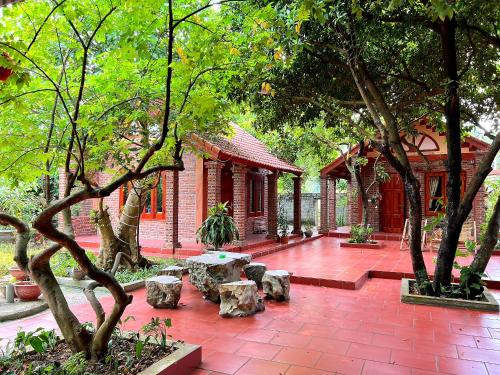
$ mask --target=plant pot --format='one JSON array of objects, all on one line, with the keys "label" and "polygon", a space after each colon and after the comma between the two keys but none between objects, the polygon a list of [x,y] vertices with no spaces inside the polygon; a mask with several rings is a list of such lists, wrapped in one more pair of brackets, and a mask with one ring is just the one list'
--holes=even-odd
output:
[{"label": "plant pot", "polygon": [[305,230],[304,233],[305,237],[309,238],[312,237],[313,233],[313,231],[311,230]]},{"label": "plant pot", "polygon": [[22,301],[32,301],[37,300],[41,293],[39,286],[34,283],[30,281],[19,281],[14,284],[15,292],[18,298]]},{"label": "plant pot", "polygon": [[23,270],[16,266],[14,266],[9,268],[9,274],[13,277],[18,281],[22,281],[27,280],[27,276],[25,272]]},{"label": "plant pot", "polygon": [[85,274],[79,267],[74,267],[72,271],[72,276],[73,280],[79,281],[84,279],[86,275]]},{"label": "plant pot", "polygon": [[289,241],[289,237],[287,236],[283,236],[285,237],[280,237],[280,243],[285,244],[287,244]]}]

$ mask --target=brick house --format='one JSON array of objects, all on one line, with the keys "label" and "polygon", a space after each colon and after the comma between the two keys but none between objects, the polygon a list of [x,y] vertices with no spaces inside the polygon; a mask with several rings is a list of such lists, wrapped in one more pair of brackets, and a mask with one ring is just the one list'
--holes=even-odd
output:
[{"label": "brick house", "polygon": [[[216,137],[210,140],[194,135],[190,142],[199,152],[186,152],[183,157],[185,168],[183,172],[171,171],[165,172],[159,185],[148,193],[142,215],[139,233],[141,244],[153,243],[165,253],[181,247],[188,248],[196,246],[196,231],[207,215],[208,208],[219,202],[230,202],[231,212],[240,233],[240,242],[236,246],[277,238],[277,213],[278,209],[277,180],[281,173],[290,173],[295,176],[294,193],[294,232],[299,234],[301,220],[300,203],[302,170],[279,159],[270,153],[264,144],[235,124],[231,124],[235,135],[231,137]],[[89,214],[92,209],[97,207],[97,201],[85,201],[77,214],[72,217],[77,237],[84,246],[93,247],[88,238],[98,241],[96,228],[90,223]],[[122,187],[103,200],[109,208],[110,215],[114,224],[118,222],[125,199],[124,191]],[[97,181],[102,187],[113,177],[100,171],[96,177]],[[63,191],[65,179],[60,177],[60,191]]]},{"label": "brick house", "polygon": [[[422,210],[425,219],[436,215],[440,212],[444,212],[444,206],[441,202],[446,202],[446,192],[447,174],[445,164],[447,158],[446,137],[429,124],[426,118],[422,118],[415,125],[417,136],[408,136],[408,141],[417,146],[427,159],[429,164],[415,151],[410,150],[405,144],[404,148],[407,152],[414,171],[421,184]],[[390,179],[385,182],[375,182],[368,192],[369,201],[368,216],[368,223],[378,232],[402,234],[405,220],[408,216],[408,204],[401,177],[384,158],[380,157],[378,161],[390,175]],[[321,170],[321,223],[320,232],[325,233],[336,229],[335,209],[336,203],[335,198],[336,180],[345,179],[348,183],[348,192],[347,223],[352,224],[361,223],[362,203],[357,194],[353,193],[356,189],[356,182],[346,166],[342,155]],[[476,168],[489,145],[474,137],[470,136],[465,138],[462,144],[462,193],[475,173]],[[483,222],[485,213],[485,196],[484,187],[480,187],[475,199],[469,220],[475,220],[478,226]],[[366,187],[371,184],[374,178],[374,164],[378,155],[376,151],[368,148],[366,155],[368,159],[368,164],[362,168],[363,183]],[[357,153],[357,146],[349,152]]]}]

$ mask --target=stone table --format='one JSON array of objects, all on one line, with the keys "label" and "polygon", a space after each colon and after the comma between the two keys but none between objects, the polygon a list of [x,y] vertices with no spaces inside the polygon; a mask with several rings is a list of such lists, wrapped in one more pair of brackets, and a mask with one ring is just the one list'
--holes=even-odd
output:
[{"label": "stone table", "polygon": [[234,278],[236,280],[240,280],[241,270],[243,267],[251,262],[251,256],[250,254],[240,253],[221,251],[210,251],[206,254],[216,255],[214,256],[220,257],[221,255],[226,258],[234,259],[236,263],[236,266],[240,269],[234,268],[236,269],[234,270],[238,272],[237,276],[235,273]]},{"label": "stone table", "polygon": [[219,289],[221,301],[219,314],[223,317],[243,317],[255,314],[260,311],[264,311],[265,308],[262,297],[259,296],[257,287],[255,282],[250,280],[244,280],[235,282],[227,283],[219,285]]},{"label": "stone table", "polygon": [[220,297],[218,288],[220,284],[232,282],[240,280],[241,268],[240,263],[234,259],[229,257],[221,258],[214,254],[207,253],[199,256],[196,256],[186,259],[186,263],[189,269],[189,281],[208,299],[216,303],[220,303]]},{"label": "stone table", "polygon": [[145,283],[147,292],[147,303],[156,308],[176,308],[181,295],[182,285],[182,281],[173,276],[159,276],[147,279]]}]

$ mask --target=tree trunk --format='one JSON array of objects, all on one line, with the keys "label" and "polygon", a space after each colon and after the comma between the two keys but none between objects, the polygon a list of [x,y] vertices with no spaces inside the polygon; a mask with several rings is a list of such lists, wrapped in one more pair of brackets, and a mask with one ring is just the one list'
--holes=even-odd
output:
[{"label": "tree trunk", "polygon": [[475,272],[484,273],[496,245],[498,241],[498,237],[500,226],[500,195],[497,199],[491,218],[490,218],[479,249],[475,255],[470,267]]},{"label": "tree trunk", "polygon": [[368,226],[368,195],[366,190],[363,184],[363,180],[361,174],[361,168],[358,164],[354,168],[354,173],[356,181],[358,188],[358,194],[360,195],[362,203],[362,219],[361,224],[366,230]]},{"label": "tree trunk", "polygon": [[456,20],[454,18],[440,22],[440,32],[442,47],[442,57],[448,83],[447,101],[445,106],[447,150],[448,157],[446,165],[448,172],[446,212],[446,222],[438,254],[433,284],[434,290],[439,293],[441,286],[449,286],[452,279],[452,273],[455,255],[463,223],[458,217],[458,211],[460,204],[462,159],[461,152],[460,101],[458,91],[459,85],[458,81],[457,56],[455,37]]},{"label": "tree trunk", "polygon": [[[127,255],[141,268],[148,266],[149,262],[140,253],[140,247],[137,239],[139,222],[144,200],[144,193],[148,188],[143,187],[141,182],[135,182],[133,187],[129,192],[116,231],[113,228],[107,208],[104,208],[101,200],[98,213],[96,214],[95,221],[98,227],[101,237],[101,247],[98,261],[98,265],[102,268],[109,271],[113,266],[117,254],[121,252]],[[130,262],[123,261],[122,265],[132,269]]]}]

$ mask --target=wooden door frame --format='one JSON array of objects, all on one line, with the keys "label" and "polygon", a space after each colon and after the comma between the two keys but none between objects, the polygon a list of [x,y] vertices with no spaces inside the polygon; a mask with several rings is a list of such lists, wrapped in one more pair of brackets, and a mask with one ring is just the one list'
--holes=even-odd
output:
[{"label": "wooden door frame", "polygon": [[[401,227],[401,234],[404,228],[404,224],[406,217],[406,207],[407,209],[406,200],[406,192],[404,186],[404,182],[402,181],[402,177],[396,172],[392,172],[388,174],[392,177],[394,175],[401,179],[402,191],[403,192],[402,197],[403,202],[402,211],[403,211]],[[386,229],[382,227],[382,216],[383,212],[381,208],[382,208],[380,202],[379,204],[379,230],[382,232]],[[384,182],[380,182],[382,183],[379,183],[379,192],[381,196],[381,200],[384,201],[384,197],[382,194],[382,189],[381,187]]]}]

